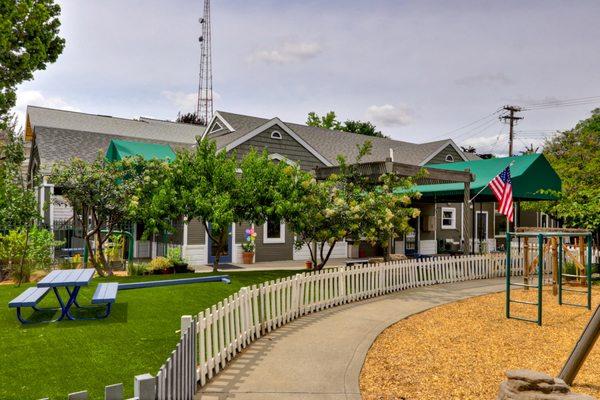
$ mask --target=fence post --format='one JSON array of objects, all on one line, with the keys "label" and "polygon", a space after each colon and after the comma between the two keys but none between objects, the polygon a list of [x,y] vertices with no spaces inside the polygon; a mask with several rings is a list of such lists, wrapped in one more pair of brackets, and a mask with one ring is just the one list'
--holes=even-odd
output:
[{"label": "fence post", "polygon": [[338,268],[338,283],[339,289],[340,303],[343,304],[347,302],[346,278],[346,268],[343,266]]},{"label": "fence post", "polygon": [[301,316],[300,312],[301,296],[302,294],[300,290],[300,281],[304,275],[300,274],[295,274],[293,278],[292,285],[292,310],[290,310],[294,320],[295,319]]},{"label": "fence post", "polygon": [[156,396],[156,379],[150,374],[147,373],[145,374],[135,376],[134,381],[134,396],[139,400],[155,400]]},{"label": "fence post", "polygon": [[119,383],[119,384],[110,385],[105,387],[105,400],[123,400],[124,397],[123,384]]},{"label": "fence post", "polygon": [[185,334],[191,325],[193,320],[192,316],[188,315],[185,315],[181,316],[181,322],[180,337],[183,338]]}]

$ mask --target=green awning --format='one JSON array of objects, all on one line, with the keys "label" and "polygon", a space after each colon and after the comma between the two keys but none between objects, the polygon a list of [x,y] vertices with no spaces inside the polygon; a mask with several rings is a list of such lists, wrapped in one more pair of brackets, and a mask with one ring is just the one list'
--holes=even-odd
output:
[{"label": "green awning", "polygon": [[[556,198],[552,195],[539,193],[540,190],[546,190],[561,191],[561,179],[542,153],[518,156],[477,160],[444,164],[428,165],[428,167],[448,170],[463,171],[467,169],[475,175],[475,181],[471,183],[471,197],[480,191],[497,175],[513,161],[515,162],[510,167],[513,189],[513,199],[518,200],[552,200]],[[464,194],[464,183],[447,183],[445,184],[436,184],[418,185],[411,189],[422,193],[424,199],[434,198],[443,201],[453,201],[462,202]],[[495,201],[489,186],[478,196],[477,201]]]},{"label": "green awning", "polygon": [[147,160],[156,159],[160,160],[173,161],[176,157],[176,155],[169,145],[121,140],[111,140],[106,152],[105,157],[110,161],[117,161],[129,157],[136,156],[140,156]]}]

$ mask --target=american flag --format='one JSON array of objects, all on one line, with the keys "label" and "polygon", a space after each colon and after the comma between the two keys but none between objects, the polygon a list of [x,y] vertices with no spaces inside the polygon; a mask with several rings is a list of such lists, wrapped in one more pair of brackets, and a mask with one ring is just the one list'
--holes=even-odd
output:
[{"label": "american flag", "polygon": [[498,212],[507,216],[509,221],[513,222],[514,213],[513,209],[512,186],[510,170],[510,166],[507,166],[504,170],[490,181],[489,185],[499,204],[498,207]]}]

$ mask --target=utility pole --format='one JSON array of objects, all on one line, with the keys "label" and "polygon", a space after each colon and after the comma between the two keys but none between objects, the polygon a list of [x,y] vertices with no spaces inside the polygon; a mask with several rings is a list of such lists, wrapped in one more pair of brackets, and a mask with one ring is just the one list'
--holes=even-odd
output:
[{"label": "utility pole", "polygon": [[509,156],[513,156],[514,129],[515,121],[523,119],[522,117],[515,116],[515,113],[519,112],[523,109],[517,106],[513,106],[507,105],[502,108],[506,111],[508,111],[508,115],[504,115],[499,118],[505,121],[509,120]]}]

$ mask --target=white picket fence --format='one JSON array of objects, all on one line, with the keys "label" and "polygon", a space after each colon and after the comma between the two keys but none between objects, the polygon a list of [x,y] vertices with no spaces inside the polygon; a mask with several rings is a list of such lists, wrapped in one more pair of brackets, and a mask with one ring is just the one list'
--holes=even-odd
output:
[{"label": "white picket fence", "polygon": [[[194,319],[197,335],[196,371],[199,385],[203,386],[231,362],[241,350],[262,336],[304,315],[340,305],[411,288],[438,284],[499,277],[505,275],[506,267],[505,255],[501,253],[452,257],[438,257],[421,260],[407,260],[375,265],[332,268],[317,272],[305,273],[244,288],[237,293],[200,313]],[[522,259],[515,253],[511,265],[512,275],[520,275],[523,271]]]},{"label": "white picket fence", "polygon": [[[135,397],[139,400],[192,400],[199,386],[203,386],[223,369],[246,347],[262,336],[302,316],[332,307],[407,289],[438,284],[501,277],[506,275],[506,258],[504,253],[440,257],[435,257],[419,260],[407,260],[364,266],[330,268],[317,272],[302,273],[286,278],[246,287],[195,316],[181,316],[181,339],[174,351],[155,377],[149,374],[139,375],[135,381]],[[523,274],[523,254],[513,250],[511,260],[511,275],[518,276]],[[86,397],[69,397],[69,399],[87,399],[87,392],[72,393]],[[106,399],[122,399],[122,397],[106,395]],[[122,394],[122,385],[118,385]]]}]

